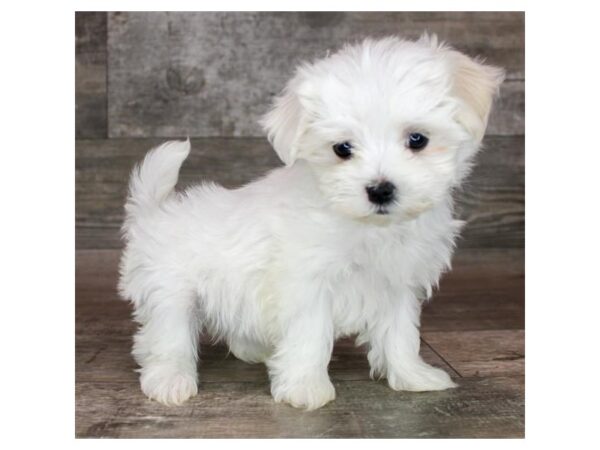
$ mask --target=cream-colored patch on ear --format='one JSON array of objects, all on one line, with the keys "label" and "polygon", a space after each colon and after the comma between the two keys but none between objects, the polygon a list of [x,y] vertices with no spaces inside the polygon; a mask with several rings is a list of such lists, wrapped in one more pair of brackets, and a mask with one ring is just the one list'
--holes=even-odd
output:
[{"label": "cream-colored patch on ear", "polygon": [[452,93],[463,102],[463,106],[458,113],[458,119],[478,142],[483,138],[492,104],[500,85],[504,79],[504,70],[496,67],[486,65],[455,51],[450,51],[453,71]]}]

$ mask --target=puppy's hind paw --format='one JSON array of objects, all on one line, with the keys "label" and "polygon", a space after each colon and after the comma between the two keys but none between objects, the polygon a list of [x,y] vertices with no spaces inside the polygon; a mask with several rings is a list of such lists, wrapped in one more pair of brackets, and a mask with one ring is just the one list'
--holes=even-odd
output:
[{"label": "puppy's hind paw", "polygon": [[177,370],[169,367],[155,367],[142,369],[142,374],[140,380],[142,390],[147,397],[158,402],[168,406],[180,405],[191,397],[196,395],[198,391],[197,382],[195,374]]},{"label": "puppy's hind paw", "polygon": [[389,373],[387,377],[389,386],[395,390],[401,390],[417,392],[445,390],[445,389],[454,388],[458,386],[450,377],[446,372],[440,369],[429,365],[423,362],[405,367],[402,373],[396,371]]},{"label": "puppy's hind paw", "polygon": [[296,408],[311,410],[317,409],[323,406],[327,403],[335,399],[335,389],[330,380],[326,377],[317,377],[306,379],[288,385],[277,383],[272,384],[271,390],[273,397],[276,402],[285,402]]}]

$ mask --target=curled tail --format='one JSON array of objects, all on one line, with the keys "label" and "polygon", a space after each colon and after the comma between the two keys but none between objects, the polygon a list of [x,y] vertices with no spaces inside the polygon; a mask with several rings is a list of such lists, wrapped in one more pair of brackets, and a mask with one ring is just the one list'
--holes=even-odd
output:
[{"label": "curled tail", "polygon": [[147,153],[143,161],[134,168],[131,175],[129,185],[129,193],[125,208],[128,219],[144,210],[157,207],[173,190],[177,182],[180,168],[190,151],[190,143],[189,139],[185,141],[169,141]]}]

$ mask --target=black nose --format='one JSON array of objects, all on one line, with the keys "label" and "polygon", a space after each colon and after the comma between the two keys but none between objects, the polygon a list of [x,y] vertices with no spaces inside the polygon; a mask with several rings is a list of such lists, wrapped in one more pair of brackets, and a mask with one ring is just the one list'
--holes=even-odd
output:
[{"label": "black nose", "polygon": [[378,205],[382,205],[386,204],[390,202],[394,199],[396,188],[393,184],[387,181],[385,181],[373,186],[367,186],[366,189],[368,196],[369,200],[373,203]]}]

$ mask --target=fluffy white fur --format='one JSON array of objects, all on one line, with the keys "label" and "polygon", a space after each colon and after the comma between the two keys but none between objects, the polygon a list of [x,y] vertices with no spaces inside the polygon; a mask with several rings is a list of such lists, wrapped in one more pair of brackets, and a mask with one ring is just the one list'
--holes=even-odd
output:
[{"label": "fluffy white fur", "polygon": [[[126,244],[121,263],[120,292],[135,305],[135,320],[141,325],[134,342],[133,354],[141,367],[141,387],[146,396],[166,404],[179,404],[197,393],[198,336],[202,329],[227,343],[234,355],[247,362],[264,362],[268,367],[273,398],[306,409],[318,408],[336,397],[326,369],[336,337],[358,334],[357,342],[367,344],[371,374],[386,378],[392,389],[415,391],[440,390],[457,386],[444,371],[426,364],[419,355],[419,330],[421,306],[450,264],[454,240],[462,224],[453,218],[452,191],[466,175],[483,136],[492,100],[503,77],[502,71],[471,59],[426,36],[415,43],[394,38],[365,41],[313,63],[302,65],[262,121],[270,140],[285,166],[242,188],[229,190],[214,184],[202,184],[180,193],[174,192],[180,167],[190,151],[190,142],[169,142],[151,151],[132,174],[123,230]],[[366,187],[386,179],[397,187],[397,197],[383,212],[367,198]],[[406,147],[407,135],[418,131],[430,137],[428,147],[417,153]],[[332,144],[346,141],[353,143],[353,156],[345,161],[334,154]]]}]

